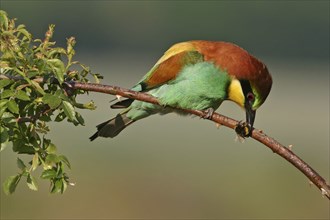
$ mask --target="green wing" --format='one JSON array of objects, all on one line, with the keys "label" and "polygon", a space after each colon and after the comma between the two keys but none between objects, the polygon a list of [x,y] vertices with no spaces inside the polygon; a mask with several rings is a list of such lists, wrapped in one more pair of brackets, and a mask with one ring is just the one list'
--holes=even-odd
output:
[{"label": "green wing", "polygon": [[194,64],[203,61],[203,55],[197,51],[195,49],[192,44],[188,42],[183,42],[185,43],[180,43],[176,44],[169,49],[159,60],[155,65],[142,79],[137,85],[133,87],[133,90],[138,91],[146,91],[159,86],[163,84],[176,78],[178,74],[179,74],[183,67],[190,64]]},{"label": "green wing", "polygon": [[[187,42],[176,44],[169,49],[158,61],[154,66],[132,89],[132,90],[141,92],[150,90],[176,78],[180,72],[186,65],[198,63],[203,61],[203,55],[197,51],[195,49],[192,44]],[[114,109],[121,108],[125,108],[129,107],[134,100],[132,99],[127,99],[117,102],[110,107]]]}]

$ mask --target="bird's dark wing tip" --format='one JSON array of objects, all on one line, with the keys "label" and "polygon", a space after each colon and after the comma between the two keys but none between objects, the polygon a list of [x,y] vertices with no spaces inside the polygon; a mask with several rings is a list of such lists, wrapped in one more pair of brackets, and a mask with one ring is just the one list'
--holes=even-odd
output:
[{"label": "bird's dark wing tip", "polygon": [[98,131],[95,133],[90,137],[89,136],[90,141],[94,141],[98,136]]},{"label": "bird's dark wing tip", "polygon": [[125,108],[129,107],[134,100],[135,99],[124,99],[126,100],[119,101],[109,107],[113,108],[111,109],[118,109]]}]

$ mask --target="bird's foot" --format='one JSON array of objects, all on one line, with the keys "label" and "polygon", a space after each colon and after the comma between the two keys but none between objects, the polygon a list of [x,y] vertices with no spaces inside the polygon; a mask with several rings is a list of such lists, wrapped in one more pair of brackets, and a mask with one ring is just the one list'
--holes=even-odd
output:
[{"label": "bird's foot", "polygon": [[250,137],[252,133],[252,128],[250,124],[246,122],[241,121],[236,125],[235,130],[235,131],[240,137],[245,138]]},{"label": "bird's foot", "polygon": [[215,110],[212,108],[208,108],[208,109],[204,111],[204,115],[202,116],[201,117],[201,118],[206,119],[212,119],[212,117],[214,113]]}]

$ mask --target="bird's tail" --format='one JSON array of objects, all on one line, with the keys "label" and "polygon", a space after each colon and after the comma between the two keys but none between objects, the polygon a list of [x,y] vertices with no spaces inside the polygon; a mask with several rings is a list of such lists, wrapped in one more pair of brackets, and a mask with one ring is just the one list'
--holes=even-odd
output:
[{"label": "bird's tail", "polygon": [[97,132],[90,137],[91,142],[92,141],[98,137],[108,137],[112,138],[116,136],[125,128],[129,125],[133,123],[134,121],[126,116],[127,111],[124,112],[119,114],[117,114],[117,116],[109,120],[98,125],[97,126]]}]

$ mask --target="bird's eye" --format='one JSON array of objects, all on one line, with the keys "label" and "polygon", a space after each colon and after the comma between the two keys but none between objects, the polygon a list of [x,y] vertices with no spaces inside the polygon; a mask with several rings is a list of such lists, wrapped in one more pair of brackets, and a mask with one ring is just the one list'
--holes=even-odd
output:
[{"label": "bird's eye", "polygon": [[247,94],[247,99],[251,102],[253,102],[255,97],[254,98],[254,94],[250,92]]}]

